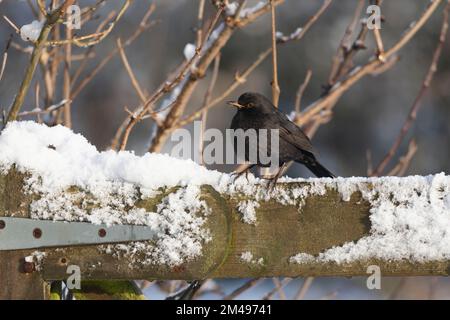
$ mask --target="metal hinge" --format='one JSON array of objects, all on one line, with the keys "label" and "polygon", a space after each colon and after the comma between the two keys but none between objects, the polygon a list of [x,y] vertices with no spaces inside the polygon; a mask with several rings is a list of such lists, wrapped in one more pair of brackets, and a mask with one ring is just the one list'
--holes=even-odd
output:
[{"label": "metal hinge", "polygon": [[98,225],[82,222],[69,222],[40,220],[24,218],[6,217],[0,217],[0,251],[38,248],[104,244],[109,243],[116,243],[151,240],[155,238],[157,232],[147,226],[125,225]]}]

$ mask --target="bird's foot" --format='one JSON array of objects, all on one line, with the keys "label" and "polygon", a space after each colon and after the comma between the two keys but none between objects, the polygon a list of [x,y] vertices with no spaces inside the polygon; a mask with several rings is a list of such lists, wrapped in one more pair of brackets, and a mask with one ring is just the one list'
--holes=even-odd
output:
[{"label": "bird's foot", "polygon": [[251,165],[246,168],[238,172],[238,171],[233,172],[231,173],[231,177],[234,177],[234,180],[232,181],[235,181],[240,178],[244,173],[247,181],[249,181],[248,176],[250,169],[255,165]]},{"label": "bird's foot", "polygon": [[269,193],[273,193],[272,192],[274,189],[276,185],[278,179],[276,176],[269,179],[268,180],[268,184],[267,186]]},{"label": "bird's foot", "polygon": [[286,167],[286,163],[284,163],[279,169],[275,175],[271,176],[268,183],[268,189],[270,193],[273,191],[278,180],[283,173]]},{"label": "bird's foot", "polygon": [[236,171],[231,173],[230,175],[232,178],[234,183],[236,181],[245,173],[245,176],[248,181],[248,174],[247,170],[243,170],[245,171],[238,172]]}]

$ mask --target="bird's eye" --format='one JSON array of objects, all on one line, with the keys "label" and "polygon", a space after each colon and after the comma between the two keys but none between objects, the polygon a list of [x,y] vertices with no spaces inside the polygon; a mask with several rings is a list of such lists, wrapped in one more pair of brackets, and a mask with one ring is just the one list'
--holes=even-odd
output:
[{"label": "bird's eye", "polygon": [[251,108],[254,107],[254,103],[252,102],[251,102],[247,104],[247,107]]}]

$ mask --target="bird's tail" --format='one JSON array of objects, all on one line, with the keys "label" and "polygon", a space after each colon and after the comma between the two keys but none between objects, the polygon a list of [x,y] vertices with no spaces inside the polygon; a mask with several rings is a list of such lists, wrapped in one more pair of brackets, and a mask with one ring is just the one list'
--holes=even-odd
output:
[{"label": "bird's tail", "polygon": [[314,159],[314,160],[304,163],[307,168],[318,177],[320,178],[323,177],[329,177],[333,178],[336,176],[332,173],[318,162],[318,161]]}]

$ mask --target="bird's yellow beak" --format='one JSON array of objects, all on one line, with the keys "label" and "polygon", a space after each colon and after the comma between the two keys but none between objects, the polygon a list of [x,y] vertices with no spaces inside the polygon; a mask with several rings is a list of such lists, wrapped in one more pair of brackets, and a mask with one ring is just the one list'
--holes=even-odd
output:
[{"label": "bird's yellow beak", "polygon": [[244,108],[244,106],[235,101],[228,101],[227,104],[238,108]]}]

